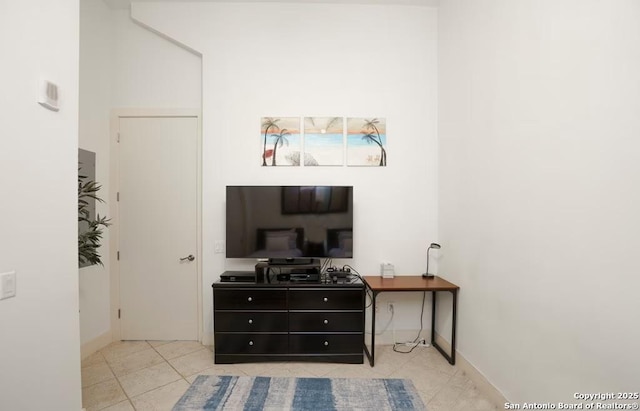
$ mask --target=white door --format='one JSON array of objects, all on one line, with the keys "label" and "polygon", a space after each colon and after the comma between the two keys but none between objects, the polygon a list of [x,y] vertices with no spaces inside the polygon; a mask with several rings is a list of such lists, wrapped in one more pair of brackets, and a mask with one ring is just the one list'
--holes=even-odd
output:
[{"label": "white door", "polygon": [[121,117],[119,121],[119,200],[118,205],[121,338],[125,340],[198,340],[198,297],[197,242],[198,119],[194,117]]}]

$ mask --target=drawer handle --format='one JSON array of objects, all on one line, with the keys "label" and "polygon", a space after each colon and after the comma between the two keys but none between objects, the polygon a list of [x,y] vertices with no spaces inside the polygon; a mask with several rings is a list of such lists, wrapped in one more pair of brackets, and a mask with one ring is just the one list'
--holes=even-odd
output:
[{"label": "drawer handle", "polygon": [[248,345],[249,343],[249,346],[253,346],[254,344],[254,342],[253,341],[249,341]]},{"label": "drawer handle", "polygon": [[328,346],[329,344],[328,340],[327,342],[326,340],[324,343],[324,346]]},{"label": "drawer handle", "polygon": [[326,297],[324,297],[323,300],[324,302],[328,302],[328,298]]},{"label": "drawer handle", "polygon": [[253,300],[252,297],[248,297],[247,300],[249,302],[251,302]]},{"label": "drawer handle", "polygon": [[253,320],[251,319],[249,319],[248,322],[249,324],[253,324]]},{"label": "drawer handle", "polygon": [[328,324],[329,323],[328,319],[326,319],[322,322],[325,324]]}]

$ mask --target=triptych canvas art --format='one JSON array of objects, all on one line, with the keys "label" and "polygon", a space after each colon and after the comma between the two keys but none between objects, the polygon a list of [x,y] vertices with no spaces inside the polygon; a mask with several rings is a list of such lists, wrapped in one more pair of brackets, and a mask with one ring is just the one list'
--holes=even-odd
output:
[{"label": "triptych canvas art", "polygon": [[261,140],[262,166],[327,166],[344,166],[346,157],[346,166],[387,166],[387,151],[386,122],[384,118],[353,118],[331,117],[279,117],[262,117],[261,122],[261,129],[260,136]]}]

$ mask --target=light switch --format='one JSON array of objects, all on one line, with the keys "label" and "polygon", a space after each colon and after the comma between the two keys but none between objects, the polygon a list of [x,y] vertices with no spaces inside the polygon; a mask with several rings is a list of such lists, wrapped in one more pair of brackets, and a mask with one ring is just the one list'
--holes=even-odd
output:
[{"label": "light switch", "polygon": [[224,253],[224,241],[216,241],[214,245],[214,252],[218,254],[220,254]]},{"label": "light switch", "polygon": [[16,296],[16,275],[15,271],[11,271],[4,273],[0,274],[0,300]]}]

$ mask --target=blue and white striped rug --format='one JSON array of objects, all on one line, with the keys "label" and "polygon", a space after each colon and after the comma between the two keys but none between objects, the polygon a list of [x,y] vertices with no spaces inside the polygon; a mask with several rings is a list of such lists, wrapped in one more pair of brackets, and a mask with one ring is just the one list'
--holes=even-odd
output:
[{"label": "blue and white striped rug", "polygon": [[403,379],[294,378],[276,377],[201,376],[197,377],[191,386],[174,407],[173,411],[217,410],[234,411],[238,410],[249,411],[265,410],[276,411],[290,410],[301,411],[330,411],[355,410],[398,411],[427,410],[411,381]]}]

